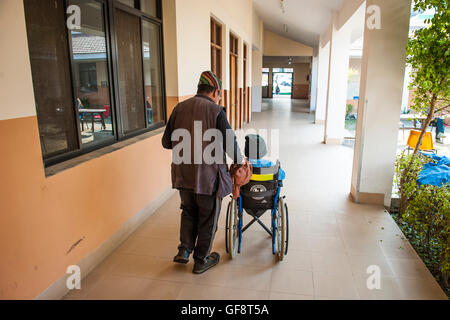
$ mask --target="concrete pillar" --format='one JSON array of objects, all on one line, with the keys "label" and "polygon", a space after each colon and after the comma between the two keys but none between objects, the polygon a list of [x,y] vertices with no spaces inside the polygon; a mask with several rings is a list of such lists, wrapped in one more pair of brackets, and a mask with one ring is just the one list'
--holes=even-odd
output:
[{"label": "concrete pillar", "polygon": [[344,134],[346,105],[348,84],[349,52],[351,41],[351,29],[346,24],[339,29],[338,22],[338,15],[334,12],[332,22],[330,44],[330,54],[328,76],[328,86],[327,103],[325,121],[324,143],[329,144],[341,144]]},{"label": "concrete pillar", "polygon": [[317,98],[318,75],[318,66],[319,62],[318,49],[314,49],[314,55],[312,59],[311,76],[311,81],[310,79],[311,87],[311,94],[310,107],[310,111],[314,111],[316,110]]},{"label": "concrete pillar", "polygon": [[329,61],[330,45],[329,40],[325,39],[322,35],[321,37],[318,50],[318,61],[317,84],[317,97],[315,113],[315,124],[322,124],[325,122],[326,106],[328,87],[328,73]]},{"label": "concrete pillar", "polygon": [[261,112],[262,98],[262,67],[263,63],[262,52],[263,51],[249,48],[252,52],[252,85],[251,100],[251,104],[252,112]]},{"label": "concrete pillar", "polygon": [[[390,205],[398,134],[398,123],[400,119],[405,70],[406,48],[408,36],[411,6],[411,0],[398,0],[394,1],[378,0],[367,0],[367,8],[373,5],[380,7],[381,17],[381,29],[369,29],[366,23],[364,34],[364,44],[361,77],[360,98],[354,156],[351,192],[355,202]],[[366,22],[372,15],[366,14]]]},{"label": "concrete pillar", "polygon": [[402,106],[401,108],[402,112],[406,112],[408,110],[409,104],[409,95],[410,91],[409,89],[409,85],[411,81],[411,77],[410,75],[412,71],[412,69],[410,65],[406,66],[405,76],[403,89]]}]

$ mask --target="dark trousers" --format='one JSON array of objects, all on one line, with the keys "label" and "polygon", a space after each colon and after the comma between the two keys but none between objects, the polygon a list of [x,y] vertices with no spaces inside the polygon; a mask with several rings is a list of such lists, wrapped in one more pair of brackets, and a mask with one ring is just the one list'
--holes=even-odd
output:
[{"label": "dark trousers", "polygon": [[214,195],[200,195],[184,190],[180,190],[181,206],[182,212],[181,216],[180,239],[181,245],[177,248],[184,249],[190,252],[194,251],[194,258],[196,262],[202,263],[210,253],[218,225],[218,220],[220,213],[222,199]]}]

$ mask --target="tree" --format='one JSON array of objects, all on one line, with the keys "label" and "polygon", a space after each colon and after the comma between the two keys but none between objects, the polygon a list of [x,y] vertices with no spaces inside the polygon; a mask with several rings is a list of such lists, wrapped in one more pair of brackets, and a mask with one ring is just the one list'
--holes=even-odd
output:
[{"label": "tree", "polygon": [[415,90],[413,103],[411,109],[419,113],[426,115],[426,119],[422,125],[421,134],[413,154],[417,153],[422,143],[427,128],[435,115],[449,108],[449,100],[450,90],[449,86],[450,54],[450,12],[448,4],[449,0],[415,0],[414,11],[424,11],[430,9],[434,9],[435,13],[434,17],[425,21],[430,26],[415,31],[413,36],[408,40],[407,55],[407,63],[411,65],[412,69],[410,89]]},{"label": "tree", "polygon": [[401,195],[400,212],[404,214],[407,204],[407,198],[404,193],[403,186],[406,184],[411,166],[421,146],[426,130],[436,115],[449,108],[450,94],[449,81],[450,59],[450,31],[449,27],[450,19],[449,0],[415,0],[414,11],[421,12],[434,9],[435,14],[432,18],[425,21],[429,25],[425,28],[416,30],[409,40],[407,47],[407,62],[412,68],[410,89],[414,90],[414,97],[411,109],[426,116],[425,120],[422,124],[421,133],[409,164],[402,173],[399,191]]}]

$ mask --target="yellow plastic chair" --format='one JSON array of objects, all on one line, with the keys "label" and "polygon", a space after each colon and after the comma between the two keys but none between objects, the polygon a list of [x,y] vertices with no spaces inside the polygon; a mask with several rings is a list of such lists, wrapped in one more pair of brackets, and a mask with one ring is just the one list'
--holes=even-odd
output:
[{"label": "yellow plastic chair", "polygon": [[[431,132],[425,132],[425,133],[420,150],[423,151],[429,151],[436,152],[437,150],[435,149]],[[407,142],[408,154],[410,149],[414,150],[416,146],[421,133],[421,131],[413,130],[411,130],[409,134],[408,140]]]}]

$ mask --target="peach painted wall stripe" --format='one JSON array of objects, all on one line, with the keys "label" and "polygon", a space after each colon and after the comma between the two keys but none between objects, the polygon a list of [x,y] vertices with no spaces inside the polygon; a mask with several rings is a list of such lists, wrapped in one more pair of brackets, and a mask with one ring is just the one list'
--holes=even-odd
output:
[{"label": "peach painted wall stripe", "polygon": [[[0,121],[0,147],[3,153],[0,162],[0,299],[30,299],[34,298],[65,273],[67,266],[76,264],[99,246],[132,217],[171,186],[170,177],[171,153],[161,147],[161,134],[140,141],[47,178],[44,172],[36,116],[16,119]],[[68,255],[67,252],[72,245],[84,238]]]}]

